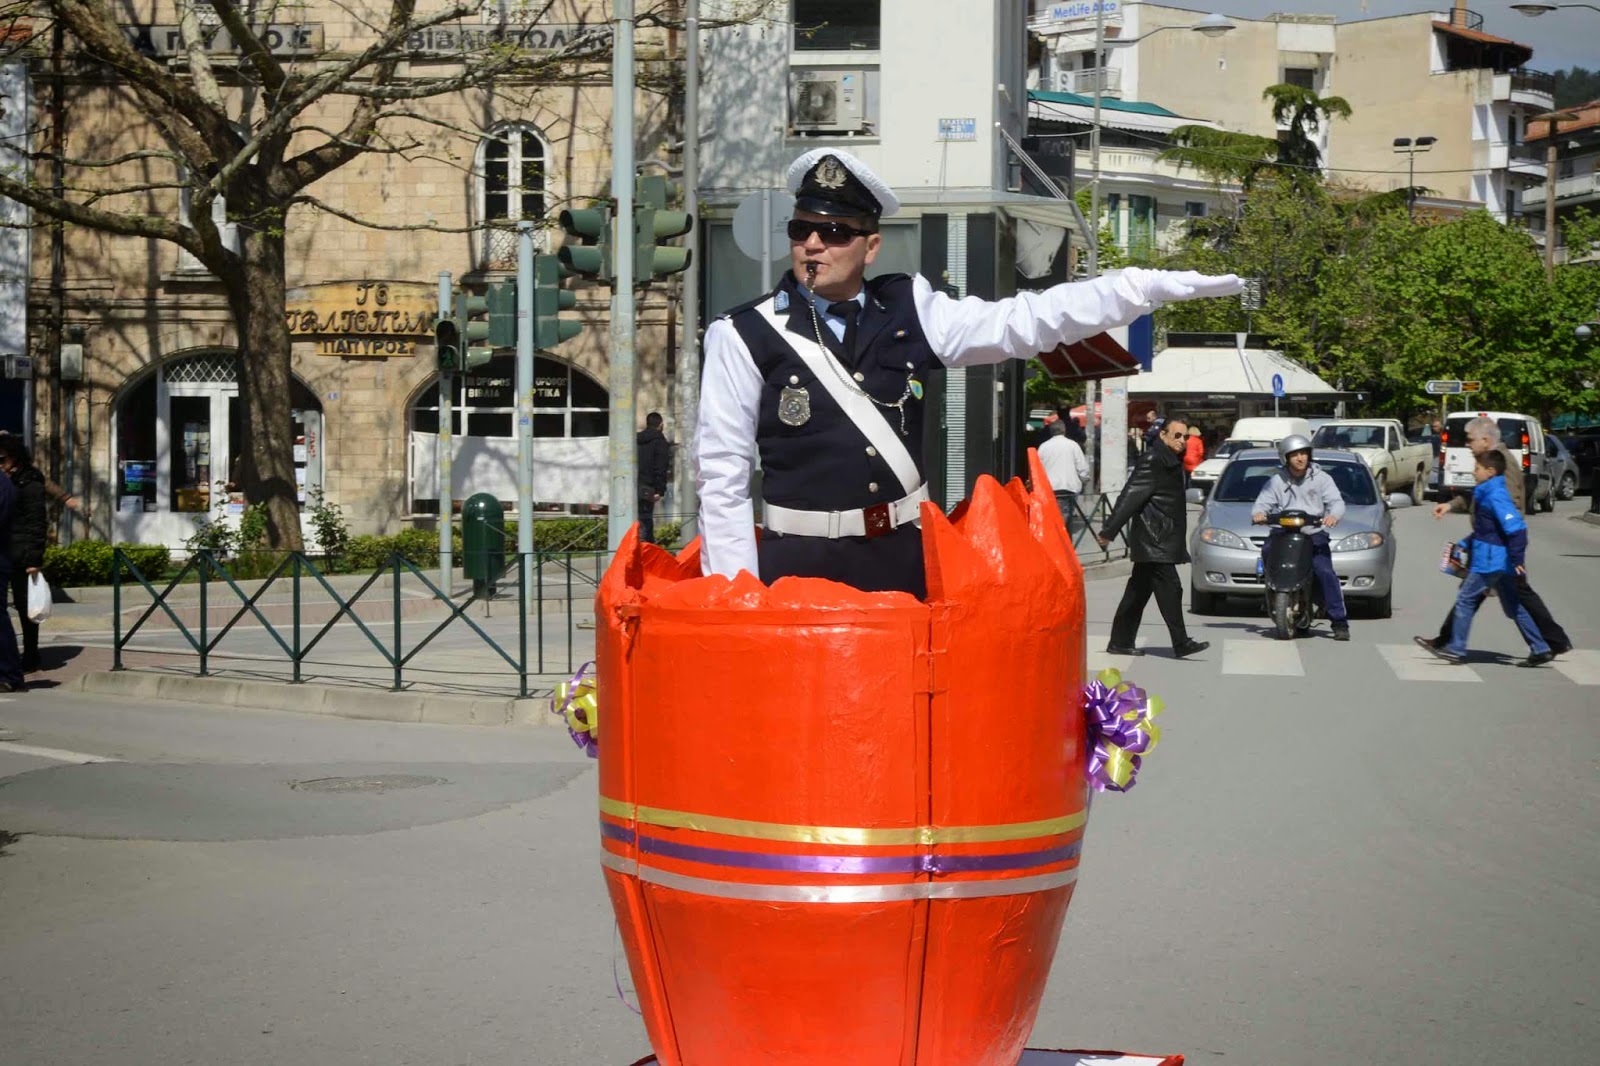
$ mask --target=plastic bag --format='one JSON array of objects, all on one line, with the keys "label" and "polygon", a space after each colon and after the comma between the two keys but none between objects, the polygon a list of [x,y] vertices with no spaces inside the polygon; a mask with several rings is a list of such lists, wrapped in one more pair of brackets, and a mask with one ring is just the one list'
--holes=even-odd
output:
[{"label": "plastic bag", "polygon": [[27,616],[33,623],[42,623],[49,618],[52,610],[53,598],[48,582],[40,571],[28,575],[27,590]]}]

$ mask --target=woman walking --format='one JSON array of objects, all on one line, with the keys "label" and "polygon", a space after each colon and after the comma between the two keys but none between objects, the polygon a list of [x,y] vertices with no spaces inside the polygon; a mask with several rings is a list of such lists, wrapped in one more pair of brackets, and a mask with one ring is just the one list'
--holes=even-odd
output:
[{"label": "woman walking", "polygon": [[39,626],[28,617],[28,587],[30,575],[40,572],[47,541],[46,490],[44,475],[32,464],[28,449],[19,436],[0,435],[0,468],[10,479],[15,487],[15,501],[8,547],[11,564],[9,587],[12,602],[19,615],[23,640],[21,668],[24,673],[40,669],[38,638]]}]

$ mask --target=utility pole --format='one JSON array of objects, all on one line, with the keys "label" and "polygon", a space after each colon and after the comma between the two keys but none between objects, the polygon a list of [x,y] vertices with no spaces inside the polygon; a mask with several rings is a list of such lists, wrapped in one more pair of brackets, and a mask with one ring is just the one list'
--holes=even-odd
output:
[{"label": "utility pole", "polygon": [[[439,486],[439,546],[440,588],[450,594],[453,578],[453,484],[453,401],[454,373],[441,370],[439,377],[439,404],[436,440],[436,461]],[[438,277],[438,319],[442,321],[452,317],[454,310],[451,272],[439,272]]]},{"label": "utility pole", "polygon": [[634,66],[635,0],[615,0],[614,15],[612,150],[612,192],[616,202],[614,249],[615,273],[610,311],[610,374],[608,547],[614,551],[636,519],[637,497],[635,316],[633,223],[635,162]]},{"label": "utility pole", "polygon": [[525,219],[518,222],[518,257],[516,299],[516,371],[515,376],[518,449],[518,551],[520,558],[519,571],[524,591],[523,604],[532,602],[533,591],[530,565],[534,548],[533,516],[531,503],[533,470],[533,433],[532,426],[534,379],[535,317],[534,238],[532,222]]},{"label": "utility pole", "polygon": [[1556,136],[1556,121],[1553,116],[1549,121],[1548,133],[1549,139],[1546,155],[1547,174],[1545,184],[1545,268],[1547,283],[1553,284],[1554,279],[1556,232],[1556,202],[1558,159],[1558,144]]},{"label": "utility pole", "polygon": [[697,191],[699,164],[699,0],[686,0],[684,145],[683,154],[683,187],[685,210],[695,222],[686,236],[686,245],[690,250],[690,267],[684,276],[681,293],[682,305],[682,338],[677,364],[677,432],[680,451],[676,465],[678,476],[676,499],[677,509],[686,516],[698,516],[698,501],[694,464],[689,458],[697,431],[700,364],[700,340],[698,330],[701,300],[699,274],[700,262],[699,216]]}]

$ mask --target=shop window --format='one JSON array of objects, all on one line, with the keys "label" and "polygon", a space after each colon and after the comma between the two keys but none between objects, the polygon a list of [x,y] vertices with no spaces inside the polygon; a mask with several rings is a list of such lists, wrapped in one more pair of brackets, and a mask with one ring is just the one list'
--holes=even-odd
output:
[{"label": "shop window", "polygon": [[842,51],[879,49],[881,39],[880,0],[794,0],[794,47],[796,51]]},{"label": "shop window", "polygon": [[1315,91],[1315,84],[1317,71],[1313,68],[1293,67],[1284,68],[1283,77],[1283,83],[1301,88],[1308,91]]},{"label": "shop window", "polygon": [[[224,247],[237,255],[239,249],[238,225],[227,220],[226,198],[220,194],[211,201],[210,216]],[[179,180],[185,183],[180,186],[179,225],[186,228],[192,228],[194,191],[188,182],[186,170],[180,169]],[[180,273],[208,273],[207,269],[194,255],[180,247],[177,268]]]}]

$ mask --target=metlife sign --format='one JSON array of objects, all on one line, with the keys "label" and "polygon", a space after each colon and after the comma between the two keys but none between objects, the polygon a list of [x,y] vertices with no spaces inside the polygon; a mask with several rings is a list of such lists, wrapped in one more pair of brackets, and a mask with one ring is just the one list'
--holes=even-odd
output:
[{"label": "metlife sign", "polygon": [[1054,4],[1048,8],[1045,17],[1051,21],[1072,21],[1094,17],[1097,12],[1108,18],[1119,13],[1121,5],[1120,0],[1079,0],[1077,2]]}]

